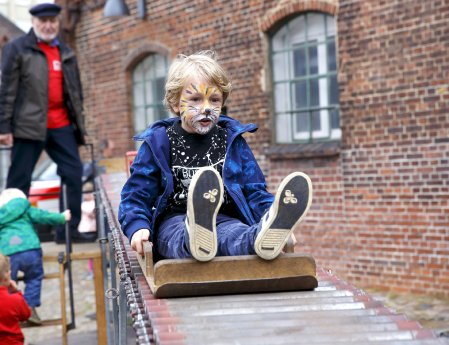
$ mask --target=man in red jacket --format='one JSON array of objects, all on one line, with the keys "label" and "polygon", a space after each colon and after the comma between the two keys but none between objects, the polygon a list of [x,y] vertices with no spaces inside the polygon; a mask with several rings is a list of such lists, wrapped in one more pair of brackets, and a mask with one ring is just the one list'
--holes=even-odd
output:
[{"label": "man in red jacket", "polygon": [[[0,92],[0,144],[12,146],[10,166],[6,183],[6,188],[18,188],[28,195],[34,168],[41,154],[45,150],[48,155],[57,165],[57,173],[61,178],[61,182],[67,186],[67,206],[73,215],[69,225],[72,242],[93,242],[96,238],[95,234],[82,234],[77,230],[81,215],[83,165],[78,150],[78,145],[85,145],[83,97],[78,65],[74,52],[59,38],[61,6],[53,3],[41,3],[32,7],[29,11],[32,16],[32,28],[28,33],[9,42],[2,48],[2,58]],[[56,231],[56,241],[61,243],[65,242],[65,227],[61,224]],[[60,208],[61,212],[66,208],[61,199]]]},{"label": "man in red jacket", "polygon": [[24,336],[20,327],[19,322],[26,321],[31,315],[31,311],[20,291],[18,291],[16,283],[10,279],[10,272],[9,258],[0,253],[0,325],[0,345],[24,345]]}]

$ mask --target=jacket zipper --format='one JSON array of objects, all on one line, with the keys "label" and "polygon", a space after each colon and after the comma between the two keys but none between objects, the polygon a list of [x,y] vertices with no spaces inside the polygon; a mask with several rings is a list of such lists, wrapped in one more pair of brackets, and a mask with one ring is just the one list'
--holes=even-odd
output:
[{"label": "jacket zipper", "polygon": [[[251,224],[255,223],[255,221],[254,217],[253,217],[248,205],[244,199],[242,202],[242,199],[239,194],[235,192],[232,188],[232,185],[229,189],[224,182],[224,185],[227,190],[227,191],[233,198],[240,210],[243,214],[248,222]],[[234,141],[237,136],[242,134],[243,132],[244,131],[239,131],[230,138],[230,142],[226,152],[225,159],[223,167],[223,171],[225,171],[226,161],[227,163],[228,151],[230,149]],[[223,179],[224,177],[225,178],[225,174],[223,172]],[[225,179],[224,180],[226,183]]]},{"label": "jacket zipper", "polygon": [[153,145],[149,145],[151,151],[155,159],[156,163],[160,168],[162,173],[162,179],[165,179],[166,183],[164,191],[161,197],[158,202],[155,206],[155,212],[152,218],[152,226],[153,228],[157,218],[161,213],[162,212],[159,212],[161,202],[165,199],[168,199],[167,195],[169,186],[168,180],[165,172],[157,156],[154,152],[153,149]]}]

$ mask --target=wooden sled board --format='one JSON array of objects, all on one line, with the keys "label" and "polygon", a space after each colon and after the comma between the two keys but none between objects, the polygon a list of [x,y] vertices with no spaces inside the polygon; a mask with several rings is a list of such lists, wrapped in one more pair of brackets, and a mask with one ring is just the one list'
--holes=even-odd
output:
[{"label": "wooden sled board", "polygon": [[313,290],[318,284],[316,277],[316,266],[313,257],[306,254],[292,253],[282,254],[274,260],[268,261],[262,259],[255,255],[222,257],[217,257],[208,262],[200,262],[193,259],[168,259],[162,260],[153,265],[151,244],[147,243],[144,249],[144,257],[137,255],[143,272],[154,296],[158,298],[213,295],[224,294],[282,291]]}]

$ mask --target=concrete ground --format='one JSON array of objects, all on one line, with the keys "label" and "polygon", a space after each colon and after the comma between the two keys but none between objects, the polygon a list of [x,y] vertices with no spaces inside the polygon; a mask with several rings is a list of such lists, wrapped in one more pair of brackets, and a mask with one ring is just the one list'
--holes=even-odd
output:
[{"label": "concrete ground", "polygon": [[[75,314],[75,329],[68,331],[68,345],[97,345],[96,303],[95,296],[93,273],[89,264],[88,260],[72,261],[72,275],[74,296]],[[43,281],[41,298],[42,304],[37,310],[40,317],[44,320],[59,318],[61,317],[59,292],[59,279],[50,279]],[[56,326],[44,326],[27,328],[23,328],[23,332],[25,336],[25,345],[62,345],[62,326],[58,325]],[[65,245],[58,245],[52,242],[46,242],[42,244],[44,254],[56,253],[65,250]],[[86,244],[73,244],[73,252],[92,251],[99,251],[99,243],[90,243]],[[58,268],[56,263],[46,263],[44,265],[44,271],[47,273],[57,272]],[[68,282],[66,277],[67,315],[70,322],[70,310]],[[132,328],[127,332],[130,336],[129,344],[135,344],[135,339]]]},{"label": "concrete ground", "polygon": [[368,290],[368,292],[371,296],[380,301],[387,307],[394,310],[398,313],[406,315],[409,320],[417,321],[421,324],[423,328],[434,330],[436,334],[440,336],[444,343],[449,344],[449,298],[439,298],[431,296],[416,295],[410,294],[400,294],[391,292],[389,293]]}]

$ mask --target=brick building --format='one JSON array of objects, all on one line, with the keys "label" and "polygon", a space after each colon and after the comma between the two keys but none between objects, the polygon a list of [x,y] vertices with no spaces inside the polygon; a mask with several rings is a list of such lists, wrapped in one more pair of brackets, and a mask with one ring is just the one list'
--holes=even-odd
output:
[{"label": "brick building", "polygon": [[314,203],[306,220],[297,230],[298,250],[312,253],[320,266],[330,269],[360,287],[376,287],[401,291],[449,295],[449,77],[449,2],[437,0],[368,0],[238,0],[146,1],[146,16],[140,19],[136,7],[142,0],[126,0],[131,16],[110,19],[103,17],[104,0],[69,1],[70,12],[66,12],[66,28],[78,54],[86,97],[87,125],[93,142],[98,145],[99,138],[114,140],[116,156],[134,148],[131,137],[151,122],[167,115],[161,104],[164,80],[168,65],[177,53],[190,53],[206,49],[216,50],[235,87],[227,104],[227,113],[245,122],[258,123],[259,131],[247,138],[267,176],[270,190],[274,189],[284,175],[296,169],[309,173],[314,183]]},{"label": "brick building", "polygon": [[0,64],[1,62],[1,52],[4,45],[9,41],[23,34],[24,34],[24,32],[12,22],[7,18],[0,13]]}]

